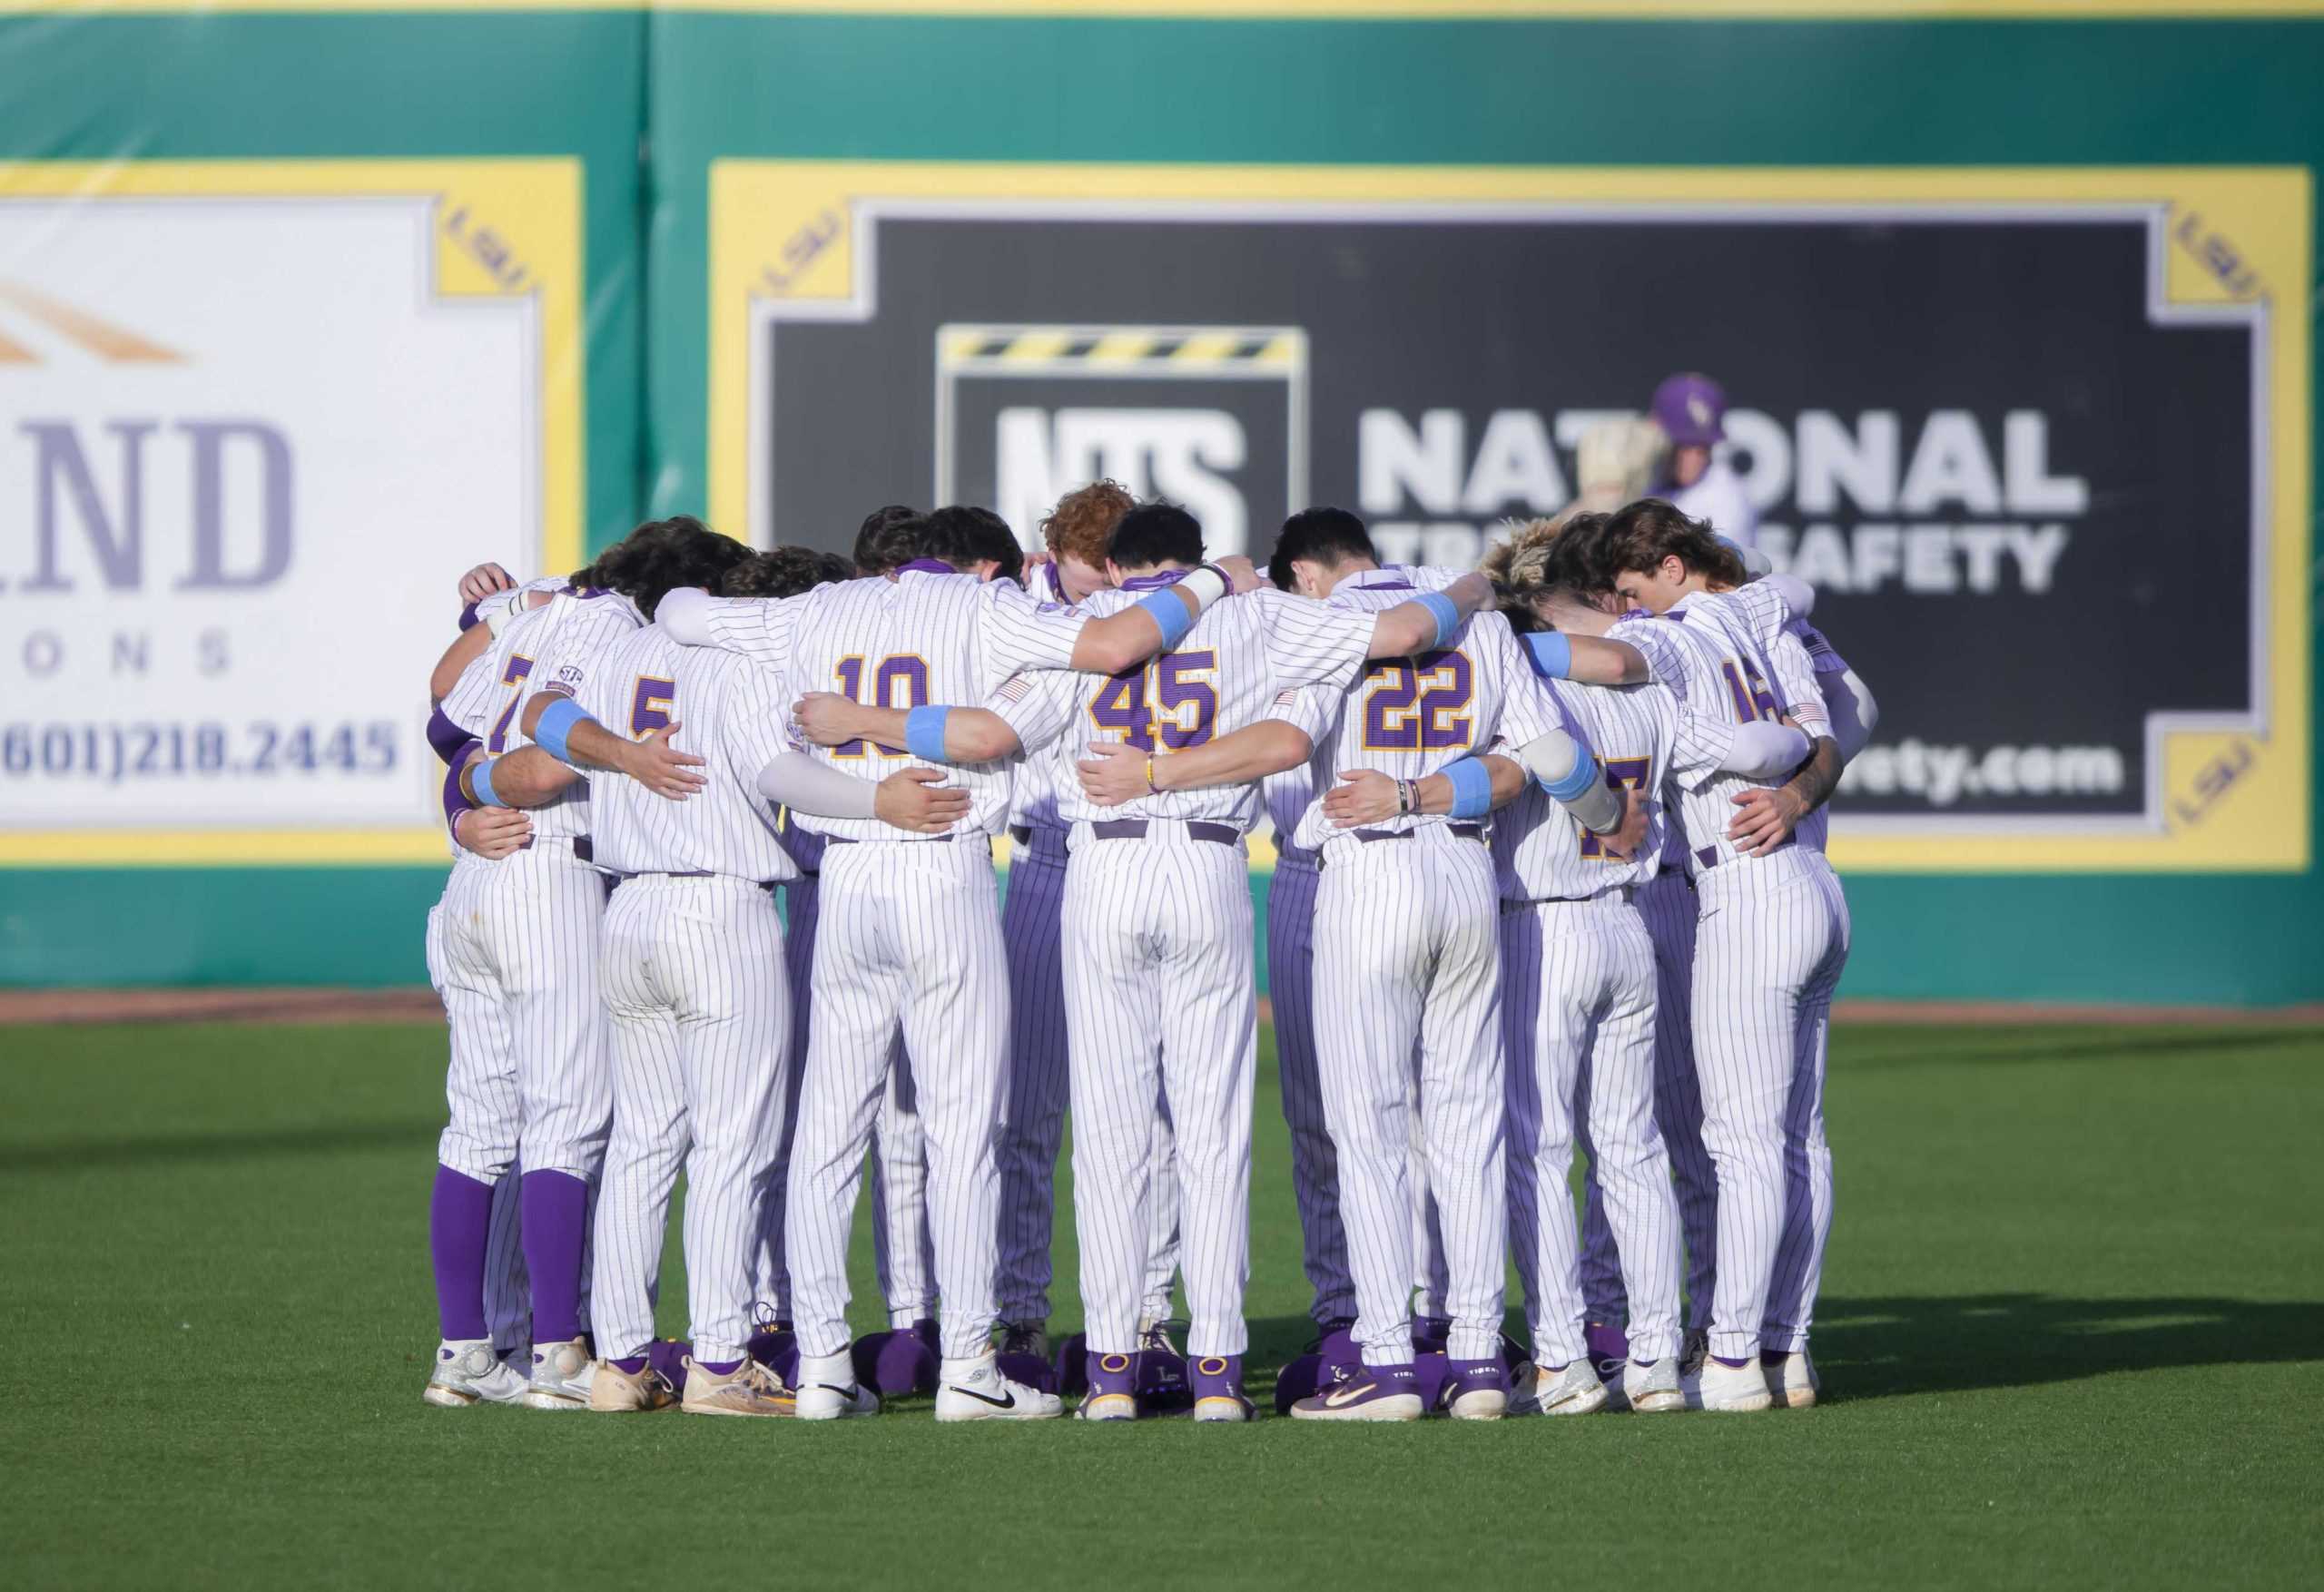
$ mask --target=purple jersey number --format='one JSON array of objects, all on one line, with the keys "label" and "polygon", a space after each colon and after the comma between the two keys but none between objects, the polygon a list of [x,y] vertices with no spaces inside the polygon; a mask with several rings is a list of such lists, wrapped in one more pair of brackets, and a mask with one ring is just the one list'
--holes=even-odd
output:
[{"label": "purple jersey number", "polygon": [[497,756],[506,750],[509,728],[523,697],[521,687],[533,669],[534,660],[521,655],[512,654],[500,683],[513,688],[507,704],[495,723],[487,741],[487,751]]},{"label": "purple jersey number", "polygon": [[1091,699],[1088,708],[1093,722],[1110,736],[1138,751],[1185,750],[1209,742],[1214,733],[1217,710],[1215,651],[1169,654],[1138,669],[1111,675]]},{"label": "purple jersey number", "polygon": [[[1617,791],[1646,789],[1650,772],[1650,758],[1601,759],[1607,784]],[[1611,861],[1626,860],[1605,850],[1599,835],[1584,830],[1581,832],[1580,853],[1581,858]]]},{"label": "purple jersey number", "polygon": [[1755,663],[1728,658],[1722,664],[1722,672],[1739,722],[1747,724],[1761,719],[1773,720],[1780,717],[1779,710]]},{"label": "purple jersey number", "polygon": [[[910,709],[929,703],[930,676],[927,661],[916,654],[896,654],[881,659],[872,673],[871,693],[868,698],[863,693],[865,661],[861,655],[841,660],[837,666],[841,695],[879,707]],[[867,755],[866,742],[861,739],[845,742],[830,749],[833,758],[858,758]],[[885,758],[908,756],[904,749],[874,742],[870,750]]]},{"label": "purple jersey number", "polygon": [[1461,749],[1472,743],[1472,721],[1464,714],[1473,695],[1473,673],[1470,660],[1459,650],[1426,653],[1415,659],[1376,661],[1367,667],[1362,745],[1364,751],[1411,752]]},{"label": "purple jersey number", "polygon": [[670,723],[675,703],[675,682],[669,679],[640,676],[634,687],[629,729],[634,739],[642,739]]}]

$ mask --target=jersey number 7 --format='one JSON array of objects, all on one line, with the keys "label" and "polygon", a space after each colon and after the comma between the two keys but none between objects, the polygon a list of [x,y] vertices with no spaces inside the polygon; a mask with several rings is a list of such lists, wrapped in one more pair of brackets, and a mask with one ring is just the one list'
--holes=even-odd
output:
[{"label": "jersey number 7", "polygon": [[[1607,784],[1618,791],[1643,789],[1647,784],[1651,766],[1649,758],[1601,759]],[[1585,830],[1581,831],[1580,854],[1582,858],[1615,861],[1625,860],[1604,850],[1600,835]]]}]

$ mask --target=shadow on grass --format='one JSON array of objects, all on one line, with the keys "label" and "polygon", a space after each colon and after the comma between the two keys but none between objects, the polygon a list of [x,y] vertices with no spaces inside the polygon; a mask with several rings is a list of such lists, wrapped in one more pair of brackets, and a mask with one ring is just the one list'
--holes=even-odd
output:
[{"label": "shadow on grass", "polygon": [[[2187,1367],[2324,1361],[2324,1302],[2265,1302],[2201,1297],[2152,1297],[2100,1301],[2027,1293],[1995,1293],[1961,1297],[1827,1297],[1818,1303],[1814,1341],[1817,1366],[1827,1376],[1827,1402],[2073,1381],[2112,1373]],[[1251,1321],[1246,1379],[1255,1395],[1272,1386],[1279,1369],[1304,1351],[1315,1332],[1305,1317]],[[1509,1331],[1522,1342],[1522,1323],[1512,1315]]]},{"label": "shadow on grass", "polygon": [[47,1174],[124,1166],[142,1167],[241,1160],[279,1155],[312,1155],[434,1143],[443,1127],[440,1117],[324,1127],[289,1128],[212,1135],[148,1135],[113,1139],[24,1146],[0,1146],[0,1174]]},{"label": "shadow on grass", "polygon": [[1844,1032],[1834,1043],[1838,1065],[1876,1067],[1962,1064],[2108,1060],[2303,1048],[2324,1050],[2324,1036],[2312,1029],[2288,1027],[2224,1030],[2217,1028],[2144,1032],[2130,1030],[2066,1036],[2053,1028],[2004,1032],[1984,1031],[1984,1044],[1931,1035],[1926,1047],[1884,1042],[1879,1047],[1852,1047]]}]

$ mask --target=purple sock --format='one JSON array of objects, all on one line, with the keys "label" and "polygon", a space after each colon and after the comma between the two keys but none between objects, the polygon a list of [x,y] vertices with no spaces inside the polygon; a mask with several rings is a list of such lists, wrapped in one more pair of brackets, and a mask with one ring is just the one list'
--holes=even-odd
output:
[{"label": "purple sock", "polygon": [[430,1245],[438,1302],[440,1335],[447,1341],[477,1341],[488,1336],[483,1304],[483,1282],[494,1188],[439,1164],[435,1179],[430,1207]]},{"label": "purple sock", "polygon": [[533,1336],[537,1344],[564,1343],[580,1336],[577,1313],[588,1189],[585,1181],[560,1171],[535,1171],[523,1174],[521,1191],[522,1248],[531,1284]]},{"label": "purple sock", "polygon": [[723,1362],[703,1361],[696,1362],[699,1369],[714,1376],[722,1377],[731,1375],[743,1361],[736,1360]]},{"label": "purple sock", "polygon": [[649,1362],[650,1355],[639,1355],[617,1358],[609,1362],[627,1374],[635,1375],[644,1371]]}]

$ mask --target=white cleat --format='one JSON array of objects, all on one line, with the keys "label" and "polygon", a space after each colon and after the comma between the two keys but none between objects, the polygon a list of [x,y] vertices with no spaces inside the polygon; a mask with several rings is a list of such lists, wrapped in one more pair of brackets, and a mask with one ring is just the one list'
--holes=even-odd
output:
[{"label": "white cleat", "polygon": [[[1645,1414],[1681,1411],[1688,1407],[1681,1391],[1677,1361],[1666,1355],[1648,1367],[1630,1361],[1621,1373],[1621,1409]],[[1610,1398],[1608,1409],[1614,1409],[1614,1401]]]},{"label": "white cleat", "polygon": [[1559,1371],[1538,1364],[1531,1367],[1530,1378],[1522,1370],[1518,1374],[1518,1391],[1510,1402],[1509,1415],[1578,1416],[1599,1411],[1608,1401],[1608,1390],[1587,1357],[1576,1359]]},{"label": "white cleat", "polygon": [[595,1363],[589,1355],[586,1341],[577,1338],[568,1342],[534,1347],[531,1377],[522,1401],[531,1409],[556,1410],[584,1410],[589,1406]]},{"label": "white cleat", "polygon": [[427,1403],[445,1408],[467,1408],[481,1402],[517,1403],[525,1398],[527,1385],[523,1375],[496,1354],[488,1340],[440,1341],[432,1374],[423,1394]]},{"label": "white cleat", "polygon": [[1009,1379],[1000,1372],[995,1354],[989,1351],[972,1361],[944,1361],[935,1407],[935,1419],[940,1422],[998,1420],[1025,1420],[1059,1418],[1064,1411],[1060,1398]]},{"label": "white cleat", "polygon": [[1821,1383],[1807,1348],[1803,1347],[1771,1361],[1763,1357],[1761,1369],[1774,1406],[1802,1410],[1815,1406]]},{"label": "white cleat", "polygon": [[596,1412],[655,1412],[675,1406],[679,1399],[666,1380],[649,1363],[633,1374],[612,1361],[600,1361],[593,1373],[588,1408]]},{"label": "white cleat", "polygon": [[862,1387],[853,1375],[851,1354],[843,1351],[836,1355],[801,1361],[795,1400],[795,1418],[807,1420],[822,1420],[877,1415],[881,1408],[878,1395]]},{"label": "white cleat", "polygon": [[1707,1355],[1691,1376],[1681,1374],[1680,1386],[1686,1409],[1724,1412],[1749,1412],[1768,1410],[1772,1401],[1766,1380],[1756,1360],[1740,1367],[1727,1365]]}]

